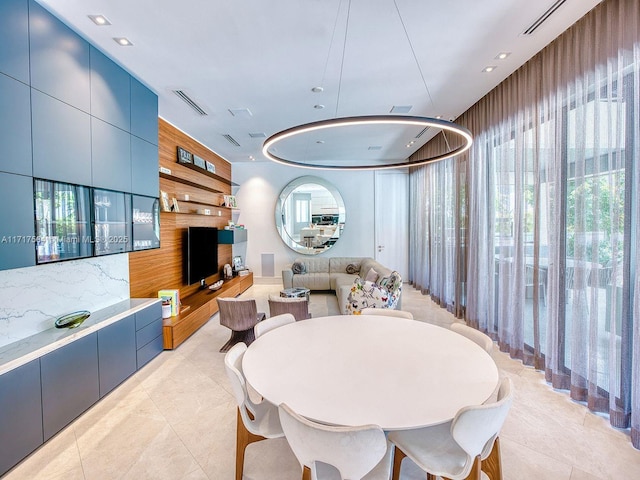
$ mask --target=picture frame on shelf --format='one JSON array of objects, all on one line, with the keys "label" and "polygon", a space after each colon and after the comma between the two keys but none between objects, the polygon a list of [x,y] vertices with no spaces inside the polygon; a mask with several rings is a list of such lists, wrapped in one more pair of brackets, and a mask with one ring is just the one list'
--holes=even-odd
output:
[{"label": "picture frame on shelf", "polygon": [[244,269],[242,258],[241,256],[237,256],[233,257],[233,269],[234,271],[238,271]]},{"label": "picture frame on shelf", "polygon": [[237,208],[236,196],[232,195],[224,195],[224,206],[230,208]]},{"label": "picture frame on shelf", "polygon": [[192,164],[193,162],[193,155],[189,152],[181,147],[177,146],[177,153],[178,157],[177,161],[180,163],[187,164]]},{"label": "picture frame on shelf", "polygon": [[173,197],[172,200],[172,211],[175,212],[179,213],[180,212],[177,198]]},{"label": "picture frame on shelf", "polygon": [[205,160],[198,156],[194,154],[193,157],[193,164],[198,167],[203,169],[207,169],[206,168]]},{"label": "picture frame on shelf", "polygon": [[214,164],[208,161],[206,161],[206,170],[210,173],[214,173],[214,175],[216,170]]}]

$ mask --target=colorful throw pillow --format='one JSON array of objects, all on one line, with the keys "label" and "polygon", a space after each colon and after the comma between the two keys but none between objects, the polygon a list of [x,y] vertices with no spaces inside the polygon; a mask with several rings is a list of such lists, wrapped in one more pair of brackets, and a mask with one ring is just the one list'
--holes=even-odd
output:
[{"label": "colorful throw pillow", "polygon": [[352,314],[359,315],[362,309],[367,308],[391,308],[395,307],[396,297],[395,302],[391,303],[394,299],[385,288],[373,282],[367,281],[357,277],[355,280],[347,299],[347,303],[346,310],[348,314]]},{"label": "colorful throw pillow", "polygon": [[346,273],[351,274],[355,274],[359,273],[360,269],[360,266],[356,264],[348,264],[346,268]]},{"label": "colorful throw pillow", "polygon": [[398,290],[398,289],[402,284],[402,279],[400,275],[397,271],[393,271],[389,276],[384,277],[377,282],[382,287],[386,288],[389,293],[393,293]]},{"label": "colorful throw pillow", "polygon": [[292,265],[292,270],[294,274],[302,274],[306,273],[306,268],[304,264],[300,262],[294,262]]}]

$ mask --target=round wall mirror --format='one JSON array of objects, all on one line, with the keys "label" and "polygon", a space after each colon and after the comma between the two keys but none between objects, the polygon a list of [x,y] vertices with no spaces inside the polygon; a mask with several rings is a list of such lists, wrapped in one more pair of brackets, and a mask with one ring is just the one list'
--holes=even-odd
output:
[{"label": "round wall mirror", "polygon": [[320,254],[328,250],[339,240],[344,227],[346,215],[343,199],[337,189],[331,184],[322,178],[311,176],[304,176],[291,181],[282,191],[277,201],[275,213],[276,226],[281,237],[285,244],[298,253],[310,255]]}]

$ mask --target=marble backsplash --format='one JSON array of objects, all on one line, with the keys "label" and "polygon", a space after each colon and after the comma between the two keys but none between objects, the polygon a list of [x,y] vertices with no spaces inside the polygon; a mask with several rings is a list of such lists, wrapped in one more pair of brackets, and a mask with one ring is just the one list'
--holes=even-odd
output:
[{"label": "marble backsplash", "polygon": [[10,270],[0,271],[0,347],[54,327],[53,323],[58,316],[78,310],[94,311],[129,298],[129,277],[128,254],[119,254]]}]

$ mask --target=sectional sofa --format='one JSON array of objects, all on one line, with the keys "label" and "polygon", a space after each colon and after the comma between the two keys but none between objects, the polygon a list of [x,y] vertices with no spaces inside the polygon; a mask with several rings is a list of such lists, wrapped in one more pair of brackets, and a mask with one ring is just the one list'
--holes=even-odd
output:
[{"label": "sectional sofa", "polygon": [[[393,301],[389,301],[388,305],[392,308],[398,308],[402,282],[399,274],[384,266],[372,258],[368,257],[302,257],[296,259],[282,271],[282,276],[284,288],[302,287],[317,291],[328,291],[333,290],[336,294],[341,314],[356,313],[357,307],[356,293],[360,297],[368,297],[361,302],[373,302],[371,295],[364,292],[369,291],[376,297],[376,290],[391,278],[399,280],[393,288]],[[355,292],[355,288],[366,291]],[[356,278],[360,279],[356,285]],[[367,282],[364,286],[367,278],[371,283]]]}]

